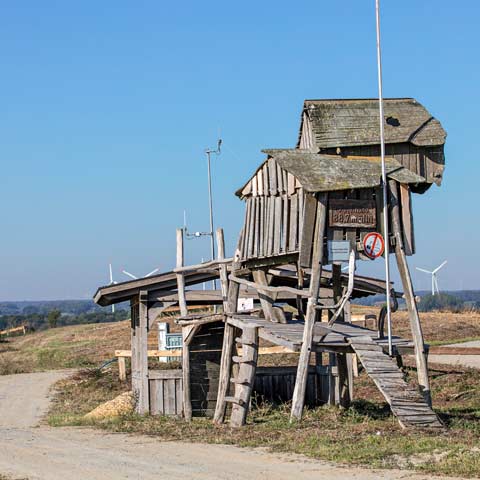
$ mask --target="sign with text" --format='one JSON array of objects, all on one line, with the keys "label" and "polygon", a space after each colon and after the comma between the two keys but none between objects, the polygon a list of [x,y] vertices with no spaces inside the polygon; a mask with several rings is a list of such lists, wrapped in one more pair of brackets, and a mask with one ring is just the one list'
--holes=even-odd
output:
[{"label": "sign with text", "polygon": [[330,199],[329,204],[329,227],[352,227],[369,228],[376,227],[376,210],[375,203],[369,200],[343,199]]}]

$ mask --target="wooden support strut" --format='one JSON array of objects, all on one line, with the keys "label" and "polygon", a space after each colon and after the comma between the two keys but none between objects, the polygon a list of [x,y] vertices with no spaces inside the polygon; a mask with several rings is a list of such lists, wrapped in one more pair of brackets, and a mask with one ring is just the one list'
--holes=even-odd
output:
[{"label": "wooden support strut", "polygon": [[[192,412],[190,388],[190,368],[189,347],[187,341],[191,327],[184,327],[182,330],[182,365],[183,387],[183,413],[186,421],[190,421],[192,416]],[[185,295],[185,284],[183,272],[176,273],[178,297],[181,315],[186,316],[188,312]],[[183,267],[184,263],[183,229],[176,229],[176,244],[177,248],[176,255],[176,267],[179,268]]]},{"label": "wooden support strut", "polygon": [[317,212],[313,242],[312,268],[310,282],[310,296],[308,300],[300,355],[298,365],[295,385],[292,402],[291,421],[297,419],[301,419],[305,399],[305,395],[309,363],[313,337],[313,332],[317,313],[316,306],[319,293],[322,268],[322,262],[324,250],[324,235],[326,223],[327,199],[327,194],[322,192],[318,194],[317,203]]},{"label": "wooden support strut", "polygon": [[149,412],[149,394],[148,371],[148,357],[147,353],[148,343],[148,292],[140,291],[138,298],[138,302],[132,306],[132,310],[136,308],[136,312],[132,312],[134,319],[132,333],[132,390],[136,399],[136,412],[143,415]]},{"label": "wooden support strut", "polygon": [[415,298],[412,282],[404,249],[400,220],[399,203],[399,195],[396,181],[390,179],[389,183],[391,211],[392,215],[392,232],[395,238],[395,253],[399,271],[403,286],[406,303],[409,315],[410,324],[415,348],[415,354],[418,378],[418,383],[427,403],[431,406],[431,395],[428,374],[428,367],[422,330]]}]

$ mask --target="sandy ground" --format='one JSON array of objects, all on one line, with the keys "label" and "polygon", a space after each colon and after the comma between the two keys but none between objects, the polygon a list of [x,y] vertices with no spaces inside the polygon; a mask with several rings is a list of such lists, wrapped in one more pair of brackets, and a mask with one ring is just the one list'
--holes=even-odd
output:
[{"label": "sandy ground", "polygon": [[[480,355],[430,355],[428,361],[432,363],[446,364],[454,366],[456,365],[461,366],[480,369]],[[469,341],[471,342],[455,343],[457,344],[446,345],[446,347],[461,347],[465,348],[470,347],[480,347],[480,341]]]},{"label": "sandy ground", "polygon": [[0,473],[18,478],[49,480],[105,480],[140,479],[145,480],[167,478],[171,480],[232,480],[243,479],[256,480],[317,479],[368,480],[427,479],[436,478],[397,470],[376,471],[354,468],[343,468],[325,462],[309,460],[303,457],[272,454],[259,449],[253,450],[229,446],[165,442],[149,437],[120,434],[107,434],[98,430],[36,426],[48,407],[48,392],[51,385],[67,373],[63,372],[46,372],[40,373],[12,375],[0,377]]}]

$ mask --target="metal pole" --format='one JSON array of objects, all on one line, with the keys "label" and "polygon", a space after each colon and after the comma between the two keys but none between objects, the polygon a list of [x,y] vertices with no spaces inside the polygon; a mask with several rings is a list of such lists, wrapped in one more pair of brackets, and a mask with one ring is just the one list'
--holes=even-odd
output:
[{"label": "metal pole", "polygon": [[388,342],[389,354],[393,355],[392,340],[391,309],[390,299],[391,295],[390,288],[390,276],[389,253],[390,248],[389,239],[388,190],[386,173],[385,156],[384,118],[383,105],[383,94],[382,73],[381,50],[380,21],[380,0],[375,0],[376,12],[376,26],[377,48],[377,60],[378,82],[379,106],[380,140],[381,152],[382,180],[383,202],[383,220],[384,224],[385,256],[386,290],[387,312]]},{"label": "metal pole", "polygon": [[[215,252],[214,231],[213,208],[212,190],[211,173],[211,151],[207,149],[208,165],[208,179],[209,201],[209,206],[210,226],[211,248],[211,260],[215,260]],[[213,279],[212,284],[214,291],[216,288],[216,281]]]}]

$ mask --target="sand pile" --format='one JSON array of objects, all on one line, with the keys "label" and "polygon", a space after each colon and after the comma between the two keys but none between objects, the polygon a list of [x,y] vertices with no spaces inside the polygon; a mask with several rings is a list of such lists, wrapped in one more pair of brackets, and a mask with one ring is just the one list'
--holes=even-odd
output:
[{"label": "sand pile", "polygon": [[128,414],[133,412],[135,404],[133,394],[132,392],[124,392],[112,400],[111,400],[100,405],[90,412],[85,415],[85,418],[90,419],[100,419],[118,416]]}]

